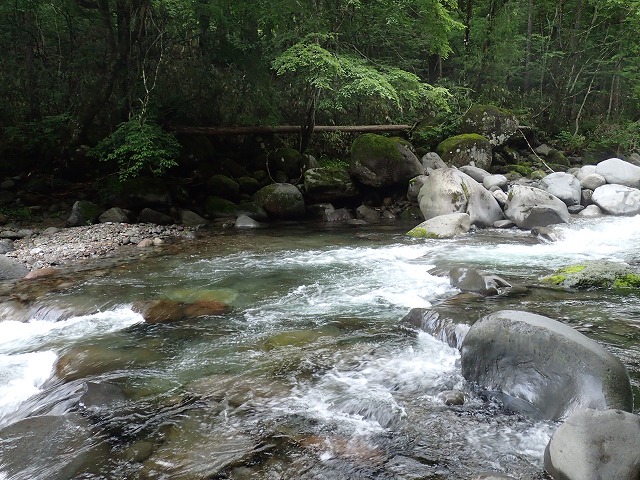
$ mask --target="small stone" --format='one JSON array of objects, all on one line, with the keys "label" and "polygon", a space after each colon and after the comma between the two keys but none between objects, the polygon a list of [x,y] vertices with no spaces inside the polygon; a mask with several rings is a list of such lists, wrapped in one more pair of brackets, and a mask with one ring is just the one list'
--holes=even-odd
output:
[{"label": "small stone", "polygon": [[157,237],[152,240],[154,246],[160,246],[164,244],[165,242],[161,238]]},{"label": "small stone", "polygon": [[465,404],[464,392],[457,390],[451,390],[442,392],[438,395],[438,398],[443,401],[444,404],[448,406],[460,406]]},{"label": "small stone", "polygon": [[147,248],[153,246],[153,239],[147,238],[145,238],[137,243],[137,246],[141,248]]}]

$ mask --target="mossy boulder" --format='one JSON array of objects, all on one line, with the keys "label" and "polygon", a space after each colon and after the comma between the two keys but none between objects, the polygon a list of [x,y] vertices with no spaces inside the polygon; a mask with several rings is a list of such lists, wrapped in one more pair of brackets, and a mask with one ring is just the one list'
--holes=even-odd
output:
[{"label": "mossy boulder", "polygon": [[640,289],[640,273],[636,272],[630,265],[622,262],[615,262],[603,260],[595,260],[564,267],[556,271],[551,275],[543,278],[542,281],[548,284],[559,286],[566,288],[581,289],[596,289],[605,288],[628,289]]},{"label": "mossy boulder", "polygon": [[318,202],[331,202],[337,200],[343,200],[353,198],[357,196],[358,192],[354,184],[351,179],[349,172],[346,168],[336,167],[321,167],[307,170],[304,176],[304,184],[307,196],[313,201]]},{"label": "mossy boulder", "polygon": [[261,187],[261,184],[256,178],[247,176],[243,176],[239,178],[238,177],[237,181],[239,185],[240,193],[253,196]]},{"label": "mossy boulder", "polygon": [[210,216],[214,218],[227,217],[231,216],[235,216],[238,209],[237,205],[229,200],[216,196],[210,196],[206,198],[204,206],[205,212]]},{"label": "mossy boulder", "polygon": [[489,140],[485,137],[475,133],[454,136],[447,139],[440,143],[437,148],[437,152],[440,156],[448,165],[458,167],[472,164],[477,167],[487,170],[490,168],[492,160],[492,149]]},{"label": "mossy boulder", "polygon": [[486,137],[492,146],[499,146],[503,145],[512,137],[516,134],[519,124],[517,117],[512,113],[504,109],[489,105],[473,105],[462,119],[461,133],[476,133]]},{"label": "mossy boulder", "polygon": [[268,162],[269,170],[273,176],[278,171],[282,172],[290,179],[297,179],[301,177],[305,169],[307,162],[307,157],[296,150],[292,148],[280,148],[268,156]]},{"label": "mossy boulder", "polygon": [[254,201],[259,205],[272,217],[278,219],[294,219],[304,217],[306,213],[305,202],[302,194],[296,186],[286,183],[275,183],[262,188],[254,196]]},{"label": "mossy boulder", "polygon": [[418,175],[422,174],[424,170],[419,160],[411,149],[410,143],[400,138],[391,138],[375,134],[364,134],[357,137],[354,141],[351,148],[351,158],[349,172],[354,179],[363,184],[374,187],[387,187],[401,185]]},{"label": "mossy boulder", "polygon": [[232,201],[237,201],[240,196],[240,188],[239,183],[226,175],[216,174],[209,178],[207,182],[207,189],[210,194],[219,197],[225,198]]},{"label": "mossy boulder", "polygon": [[81,200],[75,202],[72,208],[72,211],[66,223],[66,226],[73,227],[78,226],[82,226],[95,223],[98,219],[99,215],[103,212],[101,208],[92,202],[85,200]]}]

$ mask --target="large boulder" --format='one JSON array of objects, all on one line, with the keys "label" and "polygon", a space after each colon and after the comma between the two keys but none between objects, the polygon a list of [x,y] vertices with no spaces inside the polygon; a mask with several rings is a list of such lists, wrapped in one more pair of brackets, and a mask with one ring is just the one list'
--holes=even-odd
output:
[{"label": "large boulder", "polygon": [[492,159],[492,150],[491,145],[488,139],[476,133],[471,133],[450,137],[439,144],[437,148],[437,152],[446,163],[451,166],[461,167],[465,165],[472,165],[486,170],[490,168]]},{"label": "large boulder", "polygon": [[611,410],[599,411],[591,409],[583,409],[575,412],[556,430],[545,450],[544,461],[545,470],[556,480],[637,480],[640,476],[640,416],[619,410]]},{"label": "large boulder", "polygon": [[566,204],[553,195],[541,189],[523,185],[514,184],[510,188],[504,212],[507,218],[514,222],[519,228],[528,229],[538,226],[547,226],[552,224],[567,223],[570,217]]},{"label": "large boulder", "polygon": [[374,134],[364,134],[357,137],[354,141],[351,148],[351,158],[349,170],[352,177],[362,184],[374,187],[386,187],[404,184],[417,175],[424,173],[424,168],[409,146],[407,142],[398,138],[390,138]]},{"label": "large boulder", "polygon": [[281,171],[290,179],[296,179],[301,178],[309,162],[309,158],[292,148],[279,148],[276,151],[269,155],[268,162],[269,170],[273,175],[277,171]]},{"label": "large boulder", "polygon": [[21,278],[25,276],[29,271],[26,267],[16,260],[12,258],[7,257],[4,255],[0,255],[0,281],[5,280],[12,280]]},{"label": "large boulder", "polygon": [[304,183],[306,194],[313,202],[327,202],[344,200],[353,198],[359,194],[350,177],[348,170],[340,167],[321,167],[307,170],[304,175]]},{"label": "large boulder", "polygon": [[581,183],[574,175],[562,172],[556,172],[548,175],[541,180],[540,186],[545,190],[561,200],[568,206],[579,205],[581,200]]},{"label": "large boulder", "polygon": [[263,208],[271,217],[279,219],[293,219],[305,217],[306,212],[305,203],[301,192],[296,186],[286,183],[275,183],[262,188],[254,196],[254,201]]},{"label": "large boulder", "polygon": [[640,288],[640,274],[629,265],[622,262],[615,262],[604,260],[594,260],[564,267],[556,271],[551,275],[542,279],[543,282],[567,288],[582,289],[609,288]]},{"label": "large boulder", "polygon": [[85,200],[79,200],[73,204],[71,213],[65,225],[70,227],[83,226],[95,223],[102,212],[99,206],[92,202]]},{"label": "large boulder", "polygon": [[635,188],[640,188],[640,167],[619,158],[611,158],[606,160],[602,161],[597,164],[595,173],[596,173],[604,177],[609,184],[616,184],[623,185]]},{"label": "large boulder", "polygon": [[409,185],[407,191],[407,199],[412,203],[418,203],[418,199],[420,191],[422,187],[426,182],[429,176],[426,175],[420,175],[413,178],[409,181]]},{"label": "large boulder", "polygon": [[421,210],[425,219],[429,219],[438,216],[453,213],[469,213],[471,223],[479,227],[490,227],[494,222],[503,218],[502,210],[497,201],[490,192],[468,175],[454,168],[435,170],[429,175],[420,191],[418,198]]},{"label": "large boulder", "polygon": [[227,199],[235,202],[240,199],[240,184],[226,175],[216,174],[209,178],[207,182],[207,190],[210,195]]},{"label": "large boulder", "polygon": [[492,146],[502,146],[512,137],[516,134],[519,126],[518,118],[509,111],[490,105],[473,105],[462,118],[461,133],[475,133],[480,134],[488,139]]},{"label": "large boulder", "polygon": [[631,411],[633,400],[629,377],[623,364],[603,347],[565,324],[543,316],[522,311],[504,310],[485,316],[473,325],[464,339],[461,351],[462,371],[464,377],[488,390],[500,393],[511,408],[528,413],[535,417],[553,420],[563,419],[580,408],[591,408],[602,410],[613,408]]},{"label": "large boulder", "polygon": [[446,168],[448,167],[439,155],[435,152],[428,152],[421,158],[421,162],[426,172],[429,172],[436,169],[442,168]]},{"label": "large boulder", "polygon": [[458,235],[466,233],[471,229],[470,216],[465,213],[452,213],[431,218],[415,227],[406,234],[415,238],[438,238],[436,239],[452,238]]},{"label": "large boulder", "polygon": [[608,184],[597,188],[593,193],[591,200],[602,210],[607,214],[616,215],[635,215],[640,213],[640,189],[634,188],[627,186],[615,184]]},{"label": "large boulder", "polygon": [[596,173],[594,173],[587,175],[583,176],[580,182],[581,188],[590,190],[594,190],[607,183],[606,179],[602,176]]}]

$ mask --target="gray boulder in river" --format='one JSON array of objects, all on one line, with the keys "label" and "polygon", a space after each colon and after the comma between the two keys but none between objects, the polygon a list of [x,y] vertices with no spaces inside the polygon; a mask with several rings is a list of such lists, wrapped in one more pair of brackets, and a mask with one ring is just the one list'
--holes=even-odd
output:
[{"label": "gray boulder in river", "polygon": [[566,204],[553,195],[541,189],[533,187],[515,184],[511,186],[504,212],[507,218],[511,220],[520,228],[529,229],[538,226],[547,226],[552,224],[567,223],[570,217]]},{"label": "gray boulder in river", "polygon": [[610,158],[597,164],[595,172],[596,173],[604,177],[609,184],[616,184],[623,185],[635,188],[640,188],[640,167],[637,166],[618,158]]},{"label": "gray boulder in river", "polygon": [[306,213],[305,201],[301,192],[296,186],[286,183],[275,183],[264,187],[254,195],[255,202],[263,208],[271,217],[279,219],[289,219],[302,218]]},{"label": "gray boulder in river", "polygon": [[597,411],[590,409],[575,411],[556,431],[545,449],[544,464],[545,470],[556,480],[637,480],[640,476],[640,416],[618,410]]},{"label": "gray boulder in river", "polygon": [[507,406],[539,418],[554,420],[563,419],[577,409],[590,408],[601,410],[616,408],[631,412],[633,401],[629,377],[623,364],[606,349],[570,327],[553,319],[524,311],[504,310],[485,316],[473,325],[464,340],[461,350],[462,374],[468,381],[476,383],[488,391],[503,396]]},{"label": "gray boulder in river", "polygon": [[481,227],[490,227],[494,222],[503,219],[502,210],[497,201],[489,191],[468,175],[454,168],[435,170],[428,176],[418,196],[420,208],[426,220],[435,217],[452,213],[469,213],[471,224]]},{"label": "gray boulder in river", "polygon": [[564,202],[567,206],[579,205],[581,200],[581,185],[579,180],[573,175],[563,172],[555,172],[548,175],[541,180],[540,184],[542,188]]},{"label": "gray boulder in river", "polygon": [[614,215],[625,215],[632,216],[640,213],[640,191],[639,189],[617,184],[608,184],[597,188],[593,193],[592,200],[600,209],[609,214]]}]

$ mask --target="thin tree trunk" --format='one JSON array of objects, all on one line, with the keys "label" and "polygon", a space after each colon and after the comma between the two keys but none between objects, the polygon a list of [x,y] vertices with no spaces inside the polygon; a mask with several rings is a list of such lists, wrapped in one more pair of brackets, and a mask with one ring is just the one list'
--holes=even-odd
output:
[{"label": "thin tree trunk", "polygon": [[524,91],[527,92],[530,90],[531,82],[531,53],[532,45],[533,23],[533,0],[529,0],[528,3],[527,34],[526,41],[525,68]]}]

